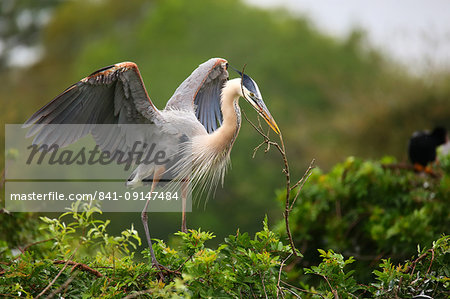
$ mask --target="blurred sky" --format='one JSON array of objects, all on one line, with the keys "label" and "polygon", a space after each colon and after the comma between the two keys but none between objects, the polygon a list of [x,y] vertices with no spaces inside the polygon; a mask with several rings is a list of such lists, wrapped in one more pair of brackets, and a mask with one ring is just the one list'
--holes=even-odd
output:
[{"label": "blurred sky", "polygon": [[[330,34],[344,37],[348,35],[352,28],[363,28],[368,34],[369,42],[377,48],[407,65],[414,71],[418,71],[434,68],[442,69],[450,66],[450,0],[380,0],[376,1],[362,0],[348,0],[344,1],[332,0],[243,0],[248,3],[262,7],[269,8],[279,6],[286,8],[294,14],[305,16],[313,22],[320,30]],[[11,53],[9,64],[13,66],[26,66],[35,62],[41,57],[42,51],[39,45],[32,47],[17,46]],[[27,15],[23,13],[21,20],[22,24],[27,22]],[[0,53],[4,45],[0,38]],[[48,21],[50,16],[44,14],[44,20]]]},{"label": "blurred sky", "polygon": [[263,7],[270,7],[279,6],[287,8],[292,13],[307,16],[319,29],[333,35],[346,36],[353,27],[363,28],[368,34],[370,43],[408,66],[414,71],[437,67],[438,68],[450,67],[450,0],[379,0],[375,1],[363,0],[348,0],[344,1],[328,0],[245,0],[249,3]]}]

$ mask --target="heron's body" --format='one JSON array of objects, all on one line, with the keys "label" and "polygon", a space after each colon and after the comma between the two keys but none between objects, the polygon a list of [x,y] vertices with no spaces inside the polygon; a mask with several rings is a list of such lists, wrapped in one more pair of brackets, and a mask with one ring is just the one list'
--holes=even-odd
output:
[{"label": "heron's body", "polygon": [[[167,171],[175,170],[180,181],[190,180],[195,187],[212,189],[223,178],[230,160],[230,152],[241,126],[241,115],[238,101],[241,96],[248,101],[267,122],[275,132],[279,133],[279,129],[263,101],[256,83],[248,76],[239,72],[240,78],[228,80],[228,64],[225,59],[212,58],[199,66],[176,90],[163,110],[157,109],[152,103],[148,95],[136,64],[127,62],[103,68],[74,84],[30,117],[24,126],[31,126],[30,135],[36,135],[34,142],[41,143],[51,141],[61,146],[70,144],[90,133],[100,147],[114,150],[132,147],[129,143],[129,135],[136,135],[139,140],[156,137],[166,140],[165,149],[173,156],[182,157],[171,166],[166,165],[150,166],[142,164],[135,169],[126,184],[132,187],[139,186],[146,177],[153,176],[152,191],[160,177]],[[74,132],[57,132],[51,128],[35,126],[39,124],[81,124],[80,129]],[[127,131],[124,124],[154,125],[152,133]],[[157,264],[152,250],[147,221],[147,201],[142,216],[147,238],[152,254],[153,262]],[[117,124],[116,134],[107,134],[96,124]],[[185,228],[184,205],[183,206],[183,230]],[[181,144],[172,143],[172,139],[181,141]]]},{"label": "heron's body", "polygon": [[[221,110],[223,117],[223,121],[221,126],[217,130],[210,134],[204,133],[193,136],[188,148],[193,152],[189,160],[192,164],[191,179],[195,186],[204,182],[208,182],[211,191],[219,181],[223,181],[226,170],[230,160],[230,155],[231,149],[238,134],[241,124],[241,116],[240,109],[238,105],[238,101],[241,94],[240,89],[240,79],[234,79],[227,82],[222,92],[222,101]],[[189,174],[185,173],[186,177]]]},{"label": "heron's body", "polygon": [[[213,132],[209,134],[204,127],[192,111],[184,110],[179,110],[174,107],[162,110],[160,116],[161,129],[172,135],[184,136],[187,140],[180,146],[180,151],[172,155],[178,155],[182,157],[174,167],[170,168],[179,173],[177,181],[189,179],[192,183],[194,187],[201,185],[200,189],[209,191],[213,190],[218,183],[223,181],[226,170],[230,160],[230,154],[232,147],[240,129],[241,121],[241,114],[238,102],[240,96],[242,95],[240,83],[240,79],[234,79],[226,82],[222,90],[221,103],[222,125]],[[151,166],[143,164],[136,169],[127,185],[131,187],[138,187],[142,185],[142,181],[153,175],[156,169]]]}]

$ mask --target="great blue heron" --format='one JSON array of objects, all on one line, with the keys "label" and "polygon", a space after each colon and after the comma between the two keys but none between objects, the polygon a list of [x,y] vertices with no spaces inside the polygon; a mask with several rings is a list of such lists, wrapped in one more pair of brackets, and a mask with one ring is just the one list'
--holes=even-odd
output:
[{"label": "great blue heron", "polygon": [[[39,124],[78,124],[82,123],[93,124],[153,124],[161,131],[175,130],[184,135],[191,149],[189,168],[180,171],[192,181],[212,184],[222,178],[230,158],[230,152],[241,125],[241,114],[238,101],[241,96],[261,115],[277,135],[280,131],[264,102],[256,82],[248,76],[236,70],[239,74],[238,78],[229,80],[228,62],[221,58],[213,58],[200,65],[176,90],[163,110],[158,110],[153,104],[148,95],[136,63],[124,62],[103,68],[74,84],[30,117],[24,125],[29,126]],[[153,264],[159,266],[153,251],[148,227],[147,206],[150,201],[147,201],[141,215]],[[128,183],[132,185],[137,184],[147,176],[149,172],[136,169]],[[159,177],[166,169],[162,167],[154,170],[153,189]],[[186,230],[185,206],[183,203],[182,230]],[[72,137],[71,142],[81,138],[82,133]],[[92,127],[88,127],[83,134],[92,133]]]}]

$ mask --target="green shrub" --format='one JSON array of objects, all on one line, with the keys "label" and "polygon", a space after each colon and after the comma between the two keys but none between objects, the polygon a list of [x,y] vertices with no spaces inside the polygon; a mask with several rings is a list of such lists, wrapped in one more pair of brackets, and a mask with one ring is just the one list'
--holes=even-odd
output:
[{"label": "green shrub", "polygon": [[[96,220],[101,211],[94,206],[79,205],[56,219],[41,217],[39,231],[32,226],[27,226],[28,231],[23,232],[23,240],[40,239],[18,250],[17,239],[3,240],[0,264],[0,296],[32,298],[36,296],[74,298],[196,298],[200,297],[245,298],[277,298],[409,298],[421,294],[437,298],[448,298],[450,294],[450,248],[448,204],[450,191],[449,185],[448,160],[442,159],[440,167],[435,168],[436,176],[417,174],[404,169],[389,159],[378,162],[350,158],[337,165],[327,174],[315,169],[290,215],[294,239],[304,256],[294,257],[287,241],[269,228],[266,216],[262,229],[253,236],[239,231],[229,236],[215,248],[208,247],[207,242],[215,237],[213,233],[197,229],[175,233],[169,244],[155,238],[153,248],[159,262],[166,267],[161,271],[152,266],[148,248],[142,252],[144,260],[137,258],[136,251],[141,239],[132,226],[115,236],[108,233],[109,220]],[[14,213],[7,217],[20,222],[24,214]]]},{"label": "green shrub", "polygon": [[[434,175],[419,174],[412,171],[407,165],[395,163],[394,158],[385,158],[380,161],[367,161],[351,157],[342,163],[338,164],[328,173],[324,173],[319,169],[315,169],[301,192],[300,198],[291,213],[291,230],[297,246],[305,256],[300,266],[307,266],[318,263],[320,259],[317,253],[316,248],[325,248],[340,252],[346,257],[354,256],[357,261],[351,265],[351,269],[357,270],[356,275],[358,281],[369,282],[372,278],[372,271],[382,258],[390,258],[393,263],[398,263],[415,255],[417,245],[423,247],[428,246],[442,234],[448,234],[450,227],[450,172],[447,164],[449,159],[442,159],[440,166],[434,168]],[[279,223],[277,231],[284,232],[284,223]],[[285,196],[280,192],[278,201],[283,202]]]},{"label": "green shrub", "polygon": [[[262,230],[252,238],[246,233],[229,236],[217,249],[206,248],[205,242],[215,237],[212,233],[189,229],[188,233],[179,232],[174,235],[180,236],[178,249],[174,249],[160,240],[155,240],[154,249],[159,262],[167,267],[162,276],[151,264],[151,259],[148,248],[143,253],[147,261],[143,262],[134,260],[134,250],[140,239],[133,227],[122,232],[120,236],[111,236],[106,231],[109,221],[95,220],[94,215],[101,213],[97,207],[84,206],[74,206],[74,211],[63,214],[57,219],[41,217],[44,242],[35,244],[16,257],[9,256],[2,264],[3,270],[0,276],[0,293],[15,296],[35,297],[50,285],[45,294],[64,294],[63,297],[120,297],[134,293],[165,297],[181,296],[186,297],[205,297],[218,296],[229,297],[276,296],[279,273],[280,259],[289,255],[289,250],[268,227],[266,217]],[[46,258],[36,260],[36,253]]]}]

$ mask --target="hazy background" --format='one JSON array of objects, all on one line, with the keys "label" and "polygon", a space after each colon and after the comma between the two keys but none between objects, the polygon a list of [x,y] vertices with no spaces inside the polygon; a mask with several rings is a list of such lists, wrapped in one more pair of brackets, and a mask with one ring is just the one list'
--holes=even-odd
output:
[{"label": "hazy background", "polygon": [[[274,1],[137,1],[104,0],[88,1],[63,1],[3,0],[0,4],[0,112],[2,123],[22,123],[35,111],[73,83],[101,67],[123,61],[133,61],[138,64],[150,96],[157,107],[162,108],[180,83],[201,63],[212,57],[224,57],[238,69],[247,63],[247,71],[258,83],[266,103],[283,132],[294,180],[302,175],[311,159],[315,158],[319,167],[326,170],[351,155],[375,159],[387,155],[395,156],[399,161],[406,161],[406,144],[411,133],[418,129],[430,129],[438,124],[450,128],[449,23],[445,15],[450,9],[447,1],[380,1],[376,3],[365,1],[347,1],[344,6],[336,1],[279,1],[282,5],[273,6]],[[282,210],[274,199],[277,191],[283,188],[282,162],[275,151],[264,154],[262,150],[252,159],[253,150],[262,140],[244,119],[240,135],[232,152],[232,167],[226,179],[224,188],[219,188],[215,198],[209,201],[205,211],[202,204],[188,216],[188,226],[214,231],[220,238],[237,230],[253,232],[260,228],[265,213],[272,224],[282,217]],[[150,227],[155,237],[165,238],[180,227],[180,215],[175,213],[152,213],[150,217]],[[139,213],[123,214],[114,215],[113,225],[122,229],[133,223],[140,229]],[[242,100],[241,107],[254,120],[255,112]]]},{"label": "hazy background", "polygon": [[310,19],[319,30],[339,38],[343,37],[356,28],[365,31],[368,42],[382,52],[408,67],[411,71],[420,72],[430,68],[443,70],[450,66],[450,25],[448,14],[450,7],[450,2],[443,0],[402,0],[396,1],[382,0],[378,1],[358,0],[349,0],[344,2],[333,0],[324,0],[320,1],[310,0],[246,0],[251,4],[271,9],[275,7],[284,7],[295,15]]}]

